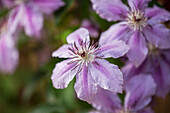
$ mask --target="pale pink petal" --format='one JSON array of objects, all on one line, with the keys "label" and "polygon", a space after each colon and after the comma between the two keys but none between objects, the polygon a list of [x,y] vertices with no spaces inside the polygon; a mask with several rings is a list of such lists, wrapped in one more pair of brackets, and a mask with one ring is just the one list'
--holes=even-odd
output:
[{"label": "pale pink petal", "polygon": [[122,0],[91,0],[93,9],[101,16],[101,18],[105,19],[109,21],[113,21],[124,20],[125,17],[128,11],[128,7],[124,4],[120,1]]},{"label": "pale pink petal", "polygon": [[69,35],[67,37],[67,41],[68,43],[72,43],[76,42],[80,44],[82,40],[84,43],[85,41],[89,42],[90,40],[89,33],[87,29],[83,28],[79,28],[79,29],[75,31]]},{"label": "pale pink petal", "polygon": [[125,103],[125,109],[134,109],[132,110],[137,111],[141,110],[148,105],[151,100],[151,98],[155,93],[156,89],[156,85],[154,81],[154,80],[151,75],[147,75],[141,74],[142,75],[134,76],[125,87],[126,92]]},{"label": "pale pink petal", "polygon": [[71,63],[70,64],[71,60],[67,60],[63,61],[59,63],[57,63],[54,69],[51,77],[53,85],[56,89],[62,89],[67,87],[69,83],[74,77],[77,73],[79,68],[80,67],[76,67],[75,69],[76,64],[78,63],[74,62],[76,63]]},{"label": "pale pink petal", "polygon": [[139,31],[135,31],[134,33],[130,38],[128,42],[128,44],[130,48],[127,54],[128,59],[132,62],[133,62],[136,67],[138,67],[145,59],[148,52],[148,50],[146,46],[146,43],[144,35]]},{"label": "pale pink petal", "polygon": [[100,50],[96,52],[102,55],[102,58],[106,58],[110,57],[117,58],[122,56],[126,53],[127,53],[129,49],[128,45],[126,45],[124,41],[118,40],[113,40],[112,42],[101,45],[100,49],[98,49]]},{"label": "pale pink petal", "polygon": [[110,28],[101,34],[99,42],[100,45],[104,44],[109,43],[114,40],[116,39],[120,40],[124,40],[126,42],[129,38],[131,34],[131,29],[129,29],[129,28],[126,24],[128,23],[124,22],[120,22],[120,23],[112,25]]},{"label": "pale pink petal", "polygon": [[114,65],[115,64],[110,64],[108,61],[100,59],[96,59],[90,66],[91,75],[95,82],[97,84],[102,88],[107,89],[105,90],[109,90],[113,92],[120,92],[120,93],[122,92],[123,76],[121,71],[119,70],[118,66]]},{"label": "pale pink petal", "polygon": [[152,7],[154,8],[149,8],[145,9],[146,11],[146,16],[149,18],[148,23],[152,25],[155,25],[153,24],[164,22],[170,20],[170,12],[169,12],[162,8],[160,8],[156,6]]},{"label": "pale pink petal", "polygon": [[170,35],[170,30],[167,28],[162,24],[156,24],[151,27],[147,27],[144,29],[143,30],[144,34],[145,34],[147,39],[150,43],[155,45],[157,48],[164,49],[170,48],[170,37],[169,39]]},{"label": "pale pink petal", "polygon": [[80,73],[77,74],[76,78],[76,82],[74,87],[76,92],[79,99],[86,101],[89,103],[91,103],[93,100],[96,94],[97,88],[97,86],[94,81],[92,77],[91,78],[91,74],[87,66],[83,65],[83,66]]},{"label": "pale pink petal", "polygon": [[72,55],[70,50],[69,49],[71,46],[69,44],[65,44],[62,46],[51,54],[53,55],[51,56],[55,57],[64,58],[69,58],[74,56]]},{"label": "pale pink petal", "polygon": [[47,14],[53,13],[54,11],[59,9],[60,7],[64,6],[65,3],[61,0],[30,0],[31,4],[36,5],[34,6],[39,8],[39,11],[43,12]]}]

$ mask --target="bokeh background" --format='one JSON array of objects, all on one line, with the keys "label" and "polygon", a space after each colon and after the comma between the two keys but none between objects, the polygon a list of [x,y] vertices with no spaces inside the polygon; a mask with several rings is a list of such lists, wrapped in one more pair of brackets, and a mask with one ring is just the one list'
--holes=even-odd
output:
[{"label": "bokeh background", "polygon": [[[50,78],[53,69],[56,63],[64,60],[60,58],[52,58],[51,53],[58,48],[63,44],[66,43],[66,36],[81,26],[85,18],[91,21],[99,32],[99,34],[107,29],[111,25],[115,22],[108,22],[100,18],[91,8],[90,0],[64,0],[66,5],[58,10],[52,15],[45,16],[44,26],[42,32],[41,38],[39,39],[32,37],[27,37],[24,32],[19,35],[19,40],[17,46],[20,56],[19,60],[19,64],[16,71],[12,74],[8,74],[0,73],[0,113],[86,113],[92,109],[91,105],[78,99],[77,98],[74,89],[74,85],[75,79],[70,83],[68,88],[62,90],[53,88],[52,83]],[[170,94],[164,99],[154,97],[153,108],[156,113],[170,113]],[[150,5],[156,4],[160,6],[165,8],[170,11],[170,0],[153,0]],[[123,66],[123,62],[120,61],[120,59],[115,59],[109,58],[108,61],[112,63],[116,64],[120,67]],[[10,11],[2,7],[0,9],[0,19],[3,19],[8,13]],[[167,27],[170,26],[170,22],[166,22]],[[97,42],[98,38],[91,37]],[[119,96],[123,99],[124,93]]]}]

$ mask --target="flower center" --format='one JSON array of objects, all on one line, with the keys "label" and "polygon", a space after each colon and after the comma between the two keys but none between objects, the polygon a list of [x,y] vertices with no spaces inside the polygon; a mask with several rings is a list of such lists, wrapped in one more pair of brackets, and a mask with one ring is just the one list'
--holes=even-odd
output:
[{"label": "flower center", "polygon": [[86,63],[84,64],[88,65],[88,63],[93,62],[96,57],[96,56],[95,52],[99,49],[96,44],[91,44],[90,46],[88,41],[88,43],[86,42],[83,43],[82,41],[81,44],[76,45],[76,43],[72,44],[72,46],[73,47],[69,48],[70,52],[70,54],[74,56],[73,58],[75,62],[76,61],[77,61],[81,63]]},{"label": "flower center", "polygon": [[134,30],[142,30],[142,28],[147,26],[148,25],[147,22],[148,18],[145,16],[144,12],[143,12],[139,10],[135,10],[135,11],[128,13],[127,16],[126,20],[128,23],[128,24],[130,27],[131,28]]}]

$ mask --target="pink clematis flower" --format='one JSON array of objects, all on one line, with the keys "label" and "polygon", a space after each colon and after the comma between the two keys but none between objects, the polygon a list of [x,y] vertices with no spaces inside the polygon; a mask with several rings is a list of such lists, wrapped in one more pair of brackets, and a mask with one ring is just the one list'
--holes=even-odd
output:
[{"label": "pink clematis flower", "polygon": [[110,21],[120,21],[120,22],[116,24],[111,26],[108,30],[103,33],[102,34],[100,38],[100,44],[104,44],[111,41],[115,39],[119,39],[123,40],[128,44],[130,48],[127,54],[128,59],[137,67],[144,61],[148,52],[147,43],[150,43],[154,45],[159,48],[164,49],[170,48],[170,30],[160,23],[163,22],[170,20],[170,13],[167,11],[163,9],[156,6],[152,8],[148,8],[148,2],[152,1],[150,0],[128,0],[129,7],[122,3],[121,0],[91,0],[93,7],[93,8],[102,18],[107,20]]},{"label": "pink clematis flower", "polygon": [[113,92],[122,92],[123,76],[117,65],[111,64],[107,61],[102,58],[106,58],[111,57],[117,58],[124,55],[128,50],[128,46],[122,41],[115,40],[102,46],[98,46],[94,43],[90,44],[90,41],[89,34],[88,30],[84,28],[80,28],[68,36],[67,39],[68,44],[66,44],[61,47],[52,54],[53,57],[68,58],[68,59],[56,64],[51,78],[52,80],[53,86],[58,89],[62,89],[67,87],[69,83],[74,77],[76,74],[76,82],[74,87],[78,97],[83,100],[88,102],[91,103],[91,101],[94,97],[96,93],[97,89],[97,86],[101,87],[101,88],[109,90]]},{"label": "pink clematis flower", "polygon": [[11,27],[11,31],[14,32],[20,28],[18,27],[23,27],[25,31],[25,33],[29,36],[40,36],[40,32],[43,26],[43,14],[49,14],[60,8],[60,7],[64,5],[64,2],[61,0],[2,0],[3,3],[6,7],[11,8],[12,8],[12,11],[10,12],[9,19],[9,26]]},{"label": "pink clematis flower", "polygon": [[107,90],[101,89],[103,88],[98,88],[96,95],[92,103],[93,107],[97,109],[97,111],[92,111],[89,113],[153,113],[153,112],[150,107],[147,107],[147,106],[151,101],[152,96],[155,94],[156,86],[156,85],[151,75],[146,76],[140,75],[132,78],[128,84],[127,83],[125,88],[126,94],[124,104],[124,106],[122,106],[121,101],[117,94],[114,93]]}]

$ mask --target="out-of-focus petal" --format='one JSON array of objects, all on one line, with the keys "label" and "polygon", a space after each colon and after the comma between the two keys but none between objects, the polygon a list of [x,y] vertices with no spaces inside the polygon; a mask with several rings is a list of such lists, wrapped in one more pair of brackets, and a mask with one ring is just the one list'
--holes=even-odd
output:
[{"label": "out-of-focus petal", "polygon": [[49,14],[53,12],[63,6],[64,6],[65,3],[61,0],[30,0],[31,4],[30,2],[31,5],[36,5],[34,6],[39,8],[39,11],[43,12],[47,14]]},{"label": "out-of-focus petal", "polygon": [[121,0],[91,0],[93,8],[101,17],[101,18],[105,19],[109,21],[113,21],[124,20],[126,13],[127,15],[128,7],[121,2]]},{"label": "out-of-focus petal", "polygon": [[126,41],[125,42],[129,39],[131,32],[129,31],[131,31],[127,25],[126,24],[128,23],[124,22],[120,22],[120,23],[113,25],[106,31],[102,33],[100,38],[99,43],[100,45],[108,43],[116,39],[120,40],[119,39]]},{"label": "out-of-focus petal", "polygon": [[118,66],[114,65],[115,64],[110,64],[108,61],[99,59],[96,59],[90,66],[91,75],[95,82],[96,83],[101,87],[107,90],[109,90],[113,92],[120,92],[121,94],[122,90],[123,78],[122,72],[119,70]]},{"label": "out-of-focus petal", "polygon": [[74,77],[77,73],[78,71],[78,67],[79,69],[78,65],[75,69],[76,63],[77,62],[73,63],[69,63],[72,61],[70,60],[67,60],[63,61],[59,63],[57,63],[54,69],[51,77],[53,85],[56,89],[62,89],[67,87],[69,83]]},{"label": "out-of-focus petal", "polygon": [[154,64],[154,68],[153,73],[152,75],[154,79],[157,86],[157,88],[156,95],[161,97],[164,98],[165,98],[165,97],[170,91],[170,64],[167,63],[169,62],[165,60],[167,59],[157,58],[154,60],[153,59]]},{"label": "out-of-focus petal", "polygon": [[99,51],[96,52],[104,56],[103,57],[103,58],[114,57],[112,58],[117,58],[123,56],[129,49],[128,45],[126,45],[124,41],[118,40],[113,40],[112,42],[101,45],[101,46],[99,50]]},{"label": "out-of-focus petal", "polygon": [[83,28],[79,28],[79,29],[75,31],[69,35],[67,37],[67,42],[70,43],[74,43],[75,42],[79,44],[82,42],[80,41],[86,42],[84,41],[89,42],[90,40],[89,33],[87,29]]},{"label": "out-of-focus petal", "polygon": [[6,36],[1,36],[0,39],[0,71],[6,73],[12,73],[14,72],[19,61],[18,62],[19,56],[19,54],[16,48],[15,47],[14,41],[12,39],[11,35],[4,35]]},{"label": "out-of-focus petal", "polygon": [[20,20],[21,22],[21,26],[23,26],[27,35],[30,36],[35,36],[39,37],[40,36],[40,32],[43,26],[43,17],[41,13],[36,10],[34,10],[34,9],[30,7],[25,5],[21,5],[20,8],[21,6],[20,10],[22,11],[22,16]]},{"label": "out-of-focus petal", "polygon": [[76,78],[76,82],[74,87],[78,97],[79,98],[82,100],[87,101],[89,103],[91,103],[93,100],[96,94],[97,88],[97,86],[94,81],[92,77],[91,78],[91,74],[87,66],[85,65],[83,65],[83,66],[80,73],[77,74]]},{"label": "out-of-focus petal", "polygon": [[130,48],[127,54],[127,56],[131,62],[133,62],[136,67],[138,67],[145,59],[148,52],[148,50],[146,46],[146,42],[144,37],[142,33],[139,31],[135,31],[134,33],[130,38],[128,42],[128,44]]},{"label": "out-of-focus petal", "polygon": [[147,7],[149,2],[152,0],[128,0],[128,4],[129,4],[132,10],[139,9],[143,9]]},{"label": "out-of-focus petal", "polygon": [[152,8],[145,9],[146,11],[146,16],[149,18],[148,23],[152,25],[157,24],[155,23],[159,23],[170,20],[170,12],[169,12],[164,9],[160,8],[156,6],[155,6]]},{"label": "out-of-focus petal", "polygon": [[55,57],[64,58],[68,58],[72,57],[71,52],[70,50],[69,52],[70,45],[69,44],[65,44],[62,46],[51,54],[53,55],[51,56]]},{"label": "out-of-focus petal", "polygon": [[151,100],[151,95],[152,97],[155,93],[156,89],[156,85],[154,81],[154,80],[151,75],[146,75],[142,74],[137,76],[136,76],[132,78],[131,79],[127,85],[125,87],[126,92],[125,103],[125,109],[133,109],[134,111],[138,111],[143,109],[146,105],[148,105]]},{"label": "out-of-focus petal", "polygon": [[2,4],[8,8],[11,8],[15,6],[16,4],[16,0],[1,0]]},{"label": "out-of-focus petal", "polygon": [[169,39],[170,35],[170,30],[167,28],[162,24],[156,24],[151,27],[147,27],[144,29],[143,30],[144,33],[148,41],[156,46],[157,48],[164,49],[170,48],[170,37]]},{"label": "out-of-focus petal", "polygon": [[100,111],[105,111],[106,113],[110,112],[108,113],[114,112],[122,108],[121,104],[121,100],[119,99],[118,95],[110,91],[106,90],[105,90],[102,88],[101,88],[98,86],[96,95],[93,102],[92,103],[93,107]]}]

